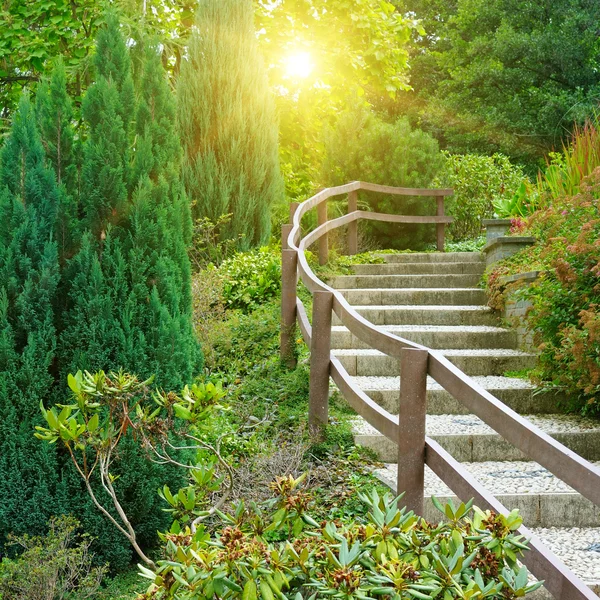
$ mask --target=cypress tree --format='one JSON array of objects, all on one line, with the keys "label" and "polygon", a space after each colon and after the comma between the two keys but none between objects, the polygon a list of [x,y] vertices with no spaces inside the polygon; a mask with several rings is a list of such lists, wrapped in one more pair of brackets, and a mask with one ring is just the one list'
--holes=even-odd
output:
[{"label": "cypress tree", "polygon": [[[84,100],[83,113],[90,134],[85,143],[83,165],[82,219],[85,228],[79,251],[68,263],[68,307],[60,340],[62,377],[79,369],[127,370],[144,378],[154,374],[158,385],[175,391],[190,382],[201,366],[201,354],[193,333],[191,309],[191,272],[187,251],[191,233],[191,217],[180,175],[181,147],[176,133],[174,100],[158,53],[151,45],[147,47],[134,109],[129,105],[133,118],[126,124],[121,110],[124,86],[117,82],[130,80],[128,63],[120,58],[122,51],[129,60],[128,52],[118,30],[118,23],[110,19],[100,39],[113,41],[98,45],[96,64],[113,65],[112,69],[100,70],[96,82]],[[142,540],[154,541],[156,530],[166,525],[160,499],[154,491],[167,482],[175,488],[181,483],[179,475],[145,461],[132,442],[122,457],[121,487],[122,502]],[[121,544],[112,542],[113,548],[101,548],[106,558],[119,560],[126,544],[124,538]],[[100,523],[84,521],[93,534]],[[136,144],[130,150],[129,139],[135,138]]]},{"label": "cypress tree", "polygon": [[36,107],[41,138],[49,162],[54,169],[58,186],[58,200],[56,226],[56,236],[61,264],[73,254],[77,241],[77,211],[79,191],[78,186],[78,172],[75,152],[76,148],[74,132],[72,121],[73,117],[72,103],[66,88],[66,74],[63,60],[59,58],[54,67],[51,78],[40,83],[36,99]]},{"label": "cypress tree", "polygon": [[194,218],[207,217],[214,222],[222,215],[232,213],[233,217],[225,234],[229,238],[243,237],[238,245],[243,249],[266,242],[270,234],[270,207],[283,192],[278,156],[278,129],[273,100],[255,35],[251,0],[204,0],[198,4],[196,23],[190,41],[188,59],[183,61],[177,89],[178,101],[178,118],[184,151],[183,175],[187,193],[194,206]]},{"label": "cypress tree", "polygon": [[191,271],[187,250],[190,241],[192,225],[189,204],[180,180],[181,148],[175,125],[175,105],[157,47],[149,43],[145,48],[136,119],[136,159],[133,170],[138,182],[133,199],[130,234],[130,251],[128,263],[132,271],[132,292],[130,305],[137,310],[132,319],[141,333],[138,338],[144,340],[145,362],[144,369],[156,374],[158,382],[166,388],[177,389],[192,378],[201,366],[201,356],[192,327]]},{"label": "cypress tree", "polygon": [[106,18],[107,24],[99,33],[94,63],[97,73],[96,81],[87,92],[82,105],[83,116],[89,128],[89,134],[84,147],[84,157],[82,171],[82,206],[85,226],[93,231],[97,239],[104,239],[108,225],[121,225],[126,222],[128,206],[128,192],[130,188],[130,151],[132,120],[135,109],[135,99],[129,54],[120,30],[118,19],[112,12]]},{"label": "cypress tree", "polygon": [[58,252],[54,234],[58,194],[53,172],[45,164],[44,152],[37,127],[34,107],[27,96],[23,96],[13,122],[10,134],[0,153],[0,542],[11,531],[19,533],[42,530],[49,516],[61,512],[59,497],[64,497],[54,448],[41,445],[33,438],[33,427],[40,422],[39,403],[53,390],[57,334],[54,322],[54,306],[59,278]]}]

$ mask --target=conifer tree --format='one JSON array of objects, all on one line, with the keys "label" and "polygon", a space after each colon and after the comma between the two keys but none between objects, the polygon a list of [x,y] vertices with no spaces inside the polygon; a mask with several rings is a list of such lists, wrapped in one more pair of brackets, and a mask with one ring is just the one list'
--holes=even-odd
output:
[{"label": "conifer tree", "polygon": [[59,471],[53,448],[42,446],[33,439],[32,430],[40,421],[39,404],[53,389],[57,335],[53,310],[59,278],[58,252],[54,234],[58,197],[53,171],[45,166],[45,156],[37,127],[34,107],[27,96],[23,96],[13,122],[11,132],[0,153],[0,542],[11,531],[19,533],[43,529],[49,516],[65,509],[58,500],[62,495]]},{"label": "conifer tree", "polygon": [[75,154],[76,148],[74,137],[72,103],[66,88],[66,74],[63,60],[59,58],[54,67],[51,78],[40,83],[36,99],[36,106],[42,143],[46,152],[46,157],[54,169],[58,186],[58,201],[56,225],[56,236],[61,264],[72,255],[76,245],[78,232],[77,217],[78,198],[79,194],[77,162]]},{"label": "conifer tree", "polygon": [[183,62],[177,88],[178,102],[178,118],[184,151],[183,173],[187,193],[194,206],[194,217],[208,217],[214,222],[222,215],[232,213],[233,217],[225,235],[232,238],[244,235],[239,247],[244,248],[266,242],[270,234],[270,207],[283,191],[278,158],[278,130],[274,105],[253,27],[253,9],[251,0],[202,0],[197,9],[196,27],[191,36],[188,59]]},{"label": "conifer tree", "polygon": [[106,27],[100,31],[94,63],[97,73],[96,82],[89,89],[84,99],[82,108],[83,116],[89,127],[89,135],[84,147],[84,158],[82,170],[82,204],[85,226],[92,230],[97,239],[104,239],[109,225],[121,225],[127,220],[128,192],[130,188],[130,136],[133,116],[135,112],[135,102],[130,59],[125,42],[120,31],[118,19],[114,14],[108,13]]},{"label": "conifer tree", "polygon": [[[112,39],[111,43],[98,44],[97,64],[119,64],[114,73],[102,71],[84,101],[84,119],[89,125],[89,137],[86,142],[82,169],[84,180],[82,199],[83,225],[88,228],[83,235],[80,250],[67,264],[68,308],[60,338],[61,377],[80,369],[108,371],[122,369],[145,378],[156,374],[156,383],[166,389],[178,389],[190,382],[201,367],[201,355],[192,327],[191,302],[191,271],[186,249],[191,235],[191,218],[180,175],[181,147],[176,133],[174,100],[157,50],[148,45],[136,97],[137,110],[131,110],[130,136],[120,114],[121,96],[118,73],[129,73],[129,67],[112,55],[120,48],[129,59],[123,40],[119,44],[113,32],[109,35],[104,31],[101,39]],[[168,479],[176,488],[180,478],[138,456],[133,447],[121,463],[128,466],[120,476],[127,484],[122,501],[141,539],[153,539],[155,530],[165,525],[156,490]],[[115,551],[122,552],[123,542],[113,542]],[[134,151],[130,154],[129,137],[136,139]],[[119,26],[109,20],[106,30]]]},{"label": "conifer tree", "polygon": [[200,366],[201,357],[192,326],[191,271],[187,250],[191,236],[191,218],[188,201],[180,179],[181,148],[175,125],[175,106],[157,48],[149,43],[145,48],[136,119],[136,160],[133,171],[138,181],[133,200],[131,219],[129,265],[132,271],[132,291],[130,304],[135,311],[134,321],[140,332],[137,338],[144,341],[145,359],[144,371],[155,373],[161,385],[176,389],[191,379]]}]

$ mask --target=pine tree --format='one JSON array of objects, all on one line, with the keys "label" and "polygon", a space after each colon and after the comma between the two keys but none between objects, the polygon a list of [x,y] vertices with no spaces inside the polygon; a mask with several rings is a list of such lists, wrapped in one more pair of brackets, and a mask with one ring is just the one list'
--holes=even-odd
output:
[{"label": "pine tree", "polygon": [[11,132],[0,153],[0,542],[10,531],[18,533],[43,529],[48,517],[61,511],[59,497],[64,497],[54,448],[41,446],[33,437],[33,427],[40,422],[39,404],[53,389],[57,337],[53,308],[60,276],[57,245],[54,236],[58,194],[53,172],[46,167],[44,151],[37,128],[34,108],[27,96],[23,96],[13,122]]},{"label": "pine tree", "polygon": [[232,238],[244,237],[239,244],[242,249],[266,242],[270,234],[270,207],[283,192],[278,157],[278,127],[266,73],[256,40],[253,23],[253,9],[251,0],[205,0],[198,5],[196,25],[190,41],[188,60],[183,62],[177,89],[178,99],[178,119],[184,151],[183,173],[187,193],[194,205],[194,218],[207,217],[214,221],[224,214],[233,214],[226,236]]}]

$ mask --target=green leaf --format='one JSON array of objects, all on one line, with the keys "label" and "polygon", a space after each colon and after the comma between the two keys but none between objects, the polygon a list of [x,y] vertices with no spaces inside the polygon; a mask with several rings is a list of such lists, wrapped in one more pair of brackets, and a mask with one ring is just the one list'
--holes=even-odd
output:
[{"label": "green leaf", "polygon": [[92,416],[92,418],[88,421],[87,428],[90,433],[94,433],[97,429],[99,424],[99,416],[97,413]]},{"label": "green leaf", "polygon": [[246,582],[244,587],[242,596],[242,600],[257,600],[257,588],[256,584],[252,579]]}]

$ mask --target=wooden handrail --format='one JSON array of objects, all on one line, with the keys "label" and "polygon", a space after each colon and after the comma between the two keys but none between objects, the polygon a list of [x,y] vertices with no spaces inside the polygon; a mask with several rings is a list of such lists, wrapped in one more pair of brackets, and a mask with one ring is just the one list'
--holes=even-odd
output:
[{"label": "wooden handrail", "polygon": [[[427,371],[444,389],[508,441],[600,507],[600,471],[590,463],[546,434],[478,385],[440,353],[390,333],[376,326],[356,312],[339,291],[323,283],[310,268],[305,253],[310,246],[325,237],[329,231],[364,219],[390,222],[436,223],[438,228],[438,243],[443,237],[439,228],[450,222],[450,217],[443,217],[443,198],[452,194],[452,190],[418,190],[406,188],[394,188],[361,182],[354,182],[341,186],[325,189],[292,210],[292,224],[284,226],[282,243],[284,256],[282,283],[282,358],[291,364],[284,352],[290,352],[290,319],[297,320],[305,342],[311,347],[313,331],[304,306],[296,294],[297,274],[311,293],[326,292],[332,301],[328,305],[351,333],[371,347],[399,360],[406,348],[428,352]],[[538,579],[544,579],[546,588],[557,598],[598,600],[593,592],[536,538],[532,537],[529,551],[522,560]],[[424,462],[460,497],[474,497],[482,507],[508,513],[507,509],[436,442],[426,437]],[[329,354],[329,374],[350,406],[380,433],[396,443],[401,430],[398,417],[386,411],[356,386],[338,359]],[[355,194],[360,190],[364,190],[398,195],[437,197],[438,203],[438,217],[419,217],[419,222],[400,215],[388,215],[356,210]],[[355,195],[349,204],[350,214],[331,220],[323,220],[323,210],[320,225],[301,240],[300,220],[308,212],[333,197],[344,194]],[[518,532],[530,539],[531,533],[523,526]],[[422,485],[419,491],[422,499]]]}]

